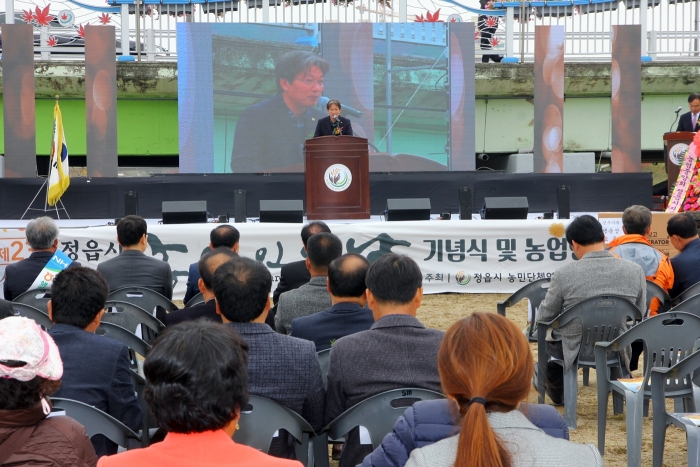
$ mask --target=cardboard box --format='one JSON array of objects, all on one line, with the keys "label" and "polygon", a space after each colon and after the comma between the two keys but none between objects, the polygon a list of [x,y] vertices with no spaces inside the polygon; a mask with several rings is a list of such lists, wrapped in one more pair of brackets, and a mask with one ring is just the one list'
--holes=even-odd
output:
[{"label": "cardboard box", "polygon": [[[649,238],[652,246],[666,254],[671,258],[679,253],[671,244],[666,229],[667,222],[675,213],[652,212],[652,221],[651,232]],[[600,212],[599,219],[603,225],[606,233],[606,243],[612,239],[608,236],[614,234],[622,234],[622,224],[621,220],[622,216],[622,212]],[[611,220],[608,222],[604,221],[607,219]]]}]

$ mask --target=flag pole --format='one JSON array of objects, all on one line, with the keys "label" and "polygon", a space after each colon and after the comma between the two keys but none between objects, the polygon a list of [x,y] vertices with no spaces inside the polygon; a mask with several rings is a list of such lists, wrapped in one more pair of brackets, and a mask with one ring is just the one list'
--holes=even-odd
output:
[{"label": "flag pole", "polygon": [[[54,154],[51,154],[49,166],[48,179],[50,183],[51,178],[51,174],[53,170],[53,160]],[[47,212],[49,191],[50,184],[49,182],[46,192],[45,205],[44,211]],[[60,215],[58,211],[58,202],[54,207],[56,212],[57,217],[60,221]],[[60,96],[57,94],[55,97],[56,105],[59,102]],[[56,123],[54,118],[54,132],[56,131],[55,127]],[[54,153],[59,149],[54,147]],[[53,138],[52,136],[52,142]],[[53,142],[52,143],[53,148]]]}]

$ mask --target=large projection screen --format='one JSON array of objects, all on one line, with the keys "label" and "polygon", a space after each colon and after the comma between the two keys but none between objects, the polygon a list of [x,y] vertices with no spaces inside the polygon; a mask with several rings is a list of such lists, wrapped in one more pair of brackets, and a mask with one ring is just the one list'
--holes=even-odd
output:
[{"label": "large projection screen", "polygon": [[[338,99],[343,106],[341,114],[351,120],[354,135],[368,138],[371,171],[427,171],[466,170],[473,165],[474,152],[466,154],[462,143],[458,154],[452,155],[450,97],[450,83],[455,82],[455,72],[448,67],[450,63],[473,63],[474,48],[464,46],[449,50],[449,43],[474,44],[473,29],[452,23],[345,24],[205,24],[183,23],[178,25],[178,43],[180,162],[180,173],[254,173],[303,172],[303,150],[305,140],[313,136],[318,120],[327,116],[326,104],[329,99]],[[459,122],[474,121],[474,100],[467,99],[459,117]],[[455,53],[465,54],[464,60],[456,60]],[[459,92],[464,93],[464,82],[459,82]]]}]

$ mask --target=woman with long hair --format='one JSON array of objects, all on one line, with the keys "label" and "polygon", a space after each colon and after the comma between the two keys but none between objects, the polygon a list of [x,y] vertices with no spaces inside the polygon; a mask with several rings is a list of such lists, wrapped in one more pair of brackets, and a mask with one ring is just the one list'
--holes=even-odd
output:
[{"label": "woman with long hair", "polygon": [[564,440],[550,437],[530,422],[517,408],[528,396],[534,370],[534,362],[528,342],[516,325],[506,318],[496,314],[478,312],[453,324],[445,336],[438,355],[438,365],[443,391],[454,403],[456,413],[461,419],[461,433],[412,452],[406,467],[470,467],[569,466],[602,466],[603,462],[596,448],[591,445],[580,445]]}]

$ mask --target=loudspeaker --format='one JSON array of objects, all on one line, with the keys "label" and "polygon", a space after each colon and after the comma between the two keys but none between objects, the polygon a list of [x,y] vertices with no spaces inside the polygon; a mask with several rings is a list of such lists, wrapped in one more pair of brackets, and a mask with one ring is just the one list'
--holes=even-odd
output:
[{"label": "loudspeaker", "polygon": [[293,223],[303,223],[303,200],[260,200],[260,222]]},{"label": "loudspeaker", "polygon": [[460,215],[460,220],[472,220],[472,189],[468,187],[458,188],[459,199]]},{"label": "loudspeaker", "polygon": [[387,199],[386,217],[386,221],[403,221],[426,220],[430,220],[431,206],[429,198],[408,198],[406,199]]},{"label": "loudspeaker", "polygon": [[125,216],[130,215],[138,215],[138,196],[137,192],[128,191],[124,193],[125,201],[125,207],[124,214]]},{"label": "loudspeaker", "polygon": [[529,205],[526,197],[485,197],[483,207],[481,211],[481,218],[490,220],[497,219],[527,219]]},{"label": "loudspeaker", "polygon": [[163,224],[207,223],[207,201],[164,201],[162,204],[162,216]]},{"label": "loudspeaker", "polygon": [[558,219],[570,219],[570,187],[565,185],[557,186],[557,205]]},{"label": "loudspeaker", "polygon": [[247,197],[246,190],[239,189],[234,191],[234,219],[235,223],[245,223],[247,220]]}]

